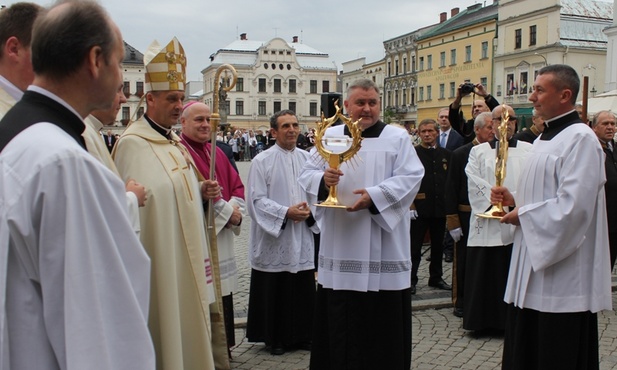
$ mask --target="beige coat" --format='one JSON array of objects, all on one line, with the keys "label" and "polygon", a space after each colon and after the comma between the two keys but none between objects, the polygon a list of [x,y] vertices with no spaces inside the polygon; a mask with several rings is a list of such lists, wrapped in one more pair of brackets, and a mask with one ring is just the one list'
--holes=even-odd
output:
[{"label": "beige coat", "polygon": [[207,284],[205,271],[210,269],[202,203],[198,180],[179,143],[179,138],[173,134],[173,140],[168,140],[152,129],[144,118],[129,126],[117,143],[112,154],[119,172],[124,181],[132,178],[146,187],[148,199],[145,206],[140,209],[141,231],[141,240],[152,261],[151,295],[149,325],[156,351],[157,369],[177,370],[214,369],[212,350],[209,303],[214,300],[212,284]]}]

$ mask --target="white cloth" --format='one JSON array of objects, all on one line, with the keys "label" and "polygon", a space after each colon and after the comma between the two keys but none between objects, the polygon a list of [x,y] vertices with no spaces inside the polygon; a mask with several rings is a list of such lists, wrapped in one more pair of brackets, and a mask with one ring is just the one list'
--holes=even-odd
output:
[{"label": "white cloth", "polygon": [[0,368],[13,370],[52,369],[154,369],[154,352],[147,326],[150,262],[129,224],[123,185],[115,175],[83,150],[73,139],[57,126],[47,123],[39,123],[28,128],[14,138],[0,155],[0,265],[4,271],[8,264],[6,287],[6,326],[2,332],[2,351]]},{"label": "white cloth", "polygon": [[[104,125],[95,117],[90,115],[83,121],[87,124],[83,134],[84,140],[89,153],[97,159],[110,170],[116,174],[120,178],[118,171],[104,142],[98,132]],[[125,193],[127,206],[128,216],[134,231],[138,236],[140,231],[139,206],[137,196],[131,191]]]},{"label": "white cloth", "polygon": [[[338,199],[342,204],[353,205],[359,196],[351,192],[357,189],[366,189],[379,213],[372,215],[368,209],[355,212],[318,206],[315,215],[321,231],[318,281],[326,288],[360,291],[399,290],[410,288],[411,278],[410,221],[409,208],[418,191],[425,169],[418,158],[406,131],[386,125],[379,137],[364,138],[357,158],[343,163],[340,168],[343,174],[338,185]],[[299,181],[309,194],[311,203],[315,203],[326,164],[314,151],[302,172]],[[343,136],[344,125],[327,129],[326,136]]]},{"label": "white cloth", "polygon": [[[249,214],[252,219],[249,241],[249,258],[252,268],[266,272],[296,272],[314,269],[314,242],[313,235],[306,222],[296,222],[286,219],[286,214],[289,207],[307,200],[307,195],[297,181],[298,176],[309,155],[306,151],[295,149],[288,151],[275,144],[269,149],[259,154],[253,159],[249,173],[247,191],[247,206]],[[285,228],[281,228],[286,220]],[[312,229],[317,231],[316,225]]]},{"label": "white cloth", "polygon": [[[491,189],[495,184],[496,149],[492,148],[489,143],[483,143],[475,146],[471,149],[468,163],[465,170],[468,179],[469,201],[472,208],[467,247],[486,247],[507,245],[512,243],[512,232],[502,232],[502,228],[509,229],[513,226],[501,224],[498,220],[478,217],[476,214],[484,212],[491,207],[490,196]],[[530,143],[518,141],[516,146],[508,149],[506,168],[506,174],[503,185],[514,192],[521,170],[532,147]]]},{"label": "white cloth", "polygon": [[610,310],[612,306],[610,266],[604,188],[605,181],[604,154],[595,134],[585,124],[572,124],[548,142],[539,138],[534,142],[533,149],[520,175],[516,196],[521,226],[516,229],[505,300],[521,308],[528,308],[544,312],[574,312]]}]

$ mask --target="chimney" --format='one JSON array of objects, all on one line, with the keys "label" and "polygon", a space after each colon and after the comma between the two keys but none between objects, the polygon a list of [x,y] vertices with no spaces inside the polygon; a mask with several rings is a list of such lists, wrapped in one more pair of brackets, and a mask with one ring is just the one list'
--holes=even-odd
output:
[{"label": "chimney", "polygon": [[451,17],[452,17],[456,16],[459,12],[459,8],[457,6],[456,8],[452,8],[451,11]]},{"label": "chimney", "polygon": [[247,35],[246,33],[242,33],[241,35],[240,33],[240,40],[247,40]]},{"label": "chimney", "polygon": [[441,14],[440,12],[440,23],[442,23],[446,21],[447,19],[447,14],[446,12],[442,12]]},{"label": "chimney", "polygon": [[298,36],[293,36],[293,41],[291,42],[296,43],[298,42]]}]

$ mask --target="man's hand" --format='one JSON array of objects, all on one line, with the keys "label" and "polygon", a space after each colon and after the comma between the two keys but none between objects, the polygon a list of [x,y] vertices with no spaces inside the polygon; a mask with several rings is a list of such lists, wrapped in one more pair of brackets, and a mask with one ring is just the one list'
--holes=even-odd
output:
[{"label": "man's hand", "polygon": [[416,209],[411,209],[410,212],[410,220],[416,220],[418,217],[418,213]]},{"label": "man's hand", "polygon": [[202,184],[201,188],[201,192],[202,198],[205,201],[209,200],[213,200],[221,196],[221,189],[217,181],[213,180],[205,180]]},{"label": "man's hand", "polygon": [[479,83],[475,85],[476,93],[478,95],[484,98],[486,98],[489,94],[486,90],[484,86],[481,84]]},{"label": "man's hand", "polygon": [[138,202],[138,206],[141,207],[145,206],[145,203],[147,199],[146,191],[144,186],[138,183],[134,180],[130,179],[126,184],[125,188],[127,192],[132,192],[136,195]]},{"label": "man's hand", "polygon": [[332,168],[329,168],[324,171],[324,181],[325,185],[329,187],[333,186],[338,185],[340,177],[341,176],[343,176],[343,174],[340,170]]},{"label": "man's hand", "polygon": [[510,224],[518,226],[520,225],[520,220],[518,214],[518,207],[515,207],[512,211],[503,216],[500,221],[502,223]]},{"label": "man's hand", "polygon": [[491,204],[495,205],[496,204],[500,203],[504,206],[514,206],[515,202],[514,198],[510,191],[505,187],[501,186],[496,186],[491,189]]},{"label": "man's hand", "polygon": [[307,202],[302,202],[295,205],[290,206],[287,211],[286,216],[289,220],[292,220],[297,223],[304,221],[310,216],[310,210]]},{"label": "man's hand", "polygon": [[362,195],[360,197],[353,206],[345,208],[349,212],[354,212],[360,210],[369,208],[373,203],[371,198],[369,194],[366,190],[367,189],[359,189],[353,191],[353,194],[358,194]]},{"label": "man's hand", "polygon": [[449,231],[450,234],[454,242],[458,242],[460,240],[463,235],[462,228],[460,227]]},{"label": "man's hand", "polygon": [[234,205],[232,214],[229,219],[228,222],[225,227],[230,228],[234,226],[238,226],[241,223],[242,219],[242,214],[238,205]]}]

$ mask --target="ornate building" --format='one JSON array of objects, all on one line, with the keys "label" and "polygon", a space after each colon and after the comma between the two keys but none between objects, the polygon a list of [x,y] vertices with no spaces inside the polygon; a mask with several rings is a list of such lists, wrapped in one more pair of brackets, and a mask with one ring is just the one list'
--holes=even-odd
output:
[{"label": "ornate building", "polygon": [[125,56],[122,64],[124,84],[123,89],[127,102],[123,104],[119,112],[114,126],[126,126],[131,119],[135,120],[144,113],[144,105],[138,108],[139,102],[144,93],[145,73],[145,69],[143,61],[143,54],[124,41],[125,52]]},{"label": "ornate building", "polygon": [[417,118],[416,91],[417,83],[417,71],[416,42],[417,38],[434,28],[437,25],[433,25],[384,41],[383,45],[385,50],[385,75],[383,97],[384,112],[394,121],[401,124],[409,128],[409,126],[415,126]]},{"label": "ornate building", "polygon": [[280,38],[275,38],[266,42],[250,40],[242,33],[240,38],[210,56],[211,64],[202,70],[204,85],[204,94],[202,100],[209,105],[213,104],[214,78],[217,68],[223,64],[232,64],[238,72],[238,79],[235,87],[227,95],[227,123],[235,127],[258,129],[269,128],[269,118],[274,112],[284,109],[294,110],[303,129],[314,126],[320,115],[321,94],[335,91],[337,82],[337,67],[328,55],[298,41],[298,37],[294,35],[291,44]]},{"label": "ornate building", "polygon": [[[418,37],[416,41],[417,47],[417,92],[416,97],[418,109],[417,121],[427,118],[436,119],[439,109],[448,106],[454,98],[459,85],[464,82],[481,83],[490,90],[493,79],[493,43],[496,38],[498,5],[496,1],[489,5],[475,4],[459,12],[458,8],[452,9],[450,18],[446,19],[448,13],[441,13],[441,22],[429,31]],[[471,117],[472,96],[468,96],[462,99],[462,108],[467,117]]]}]

